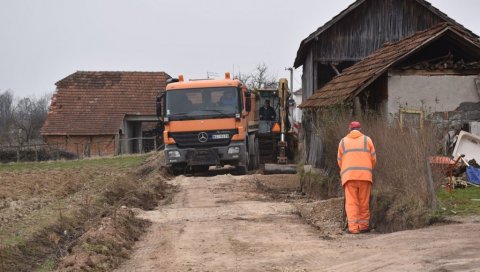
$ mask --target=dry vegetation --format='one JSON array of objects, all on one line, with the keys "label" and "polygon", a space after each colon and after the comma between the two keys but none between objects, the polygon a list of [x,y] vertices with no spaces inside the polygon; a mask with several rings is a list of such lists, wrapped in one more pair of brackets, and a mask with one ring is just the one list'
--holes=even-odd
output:
[{"label": "dry vegetation", "polygon": [[301,184],[299,175],[256,175],[254,178],[256,183],[256,187],[264,193],[271,199],[284,202],[290,202],[296,207],[299,216],[303,218],[307,223],[313,226],[319,231],[322,238],[327,239],[337,238],[342,235],[342,212],[343,198],[332,198],[325,200],[314,200],[312,195],[305,195],[300,192]]},{"label": "dry vegetation", "polygon": [[[163,157],[159,154],[151,156],[124,156],[115,158],[74,161],[10,164],[0,165],[0,233],[0,271],[49,271],[56,268],[61,259],[60,266],[63,270],[77,271],[82,269],[100,271],[113,268],[122,260],[148,223],[135,218],[130,208],[135,207],[146,209],[151,209],[157,205],[159,200],[165,197],[167,189],[164,184],[165,172],[159,168]],[[72,257],[77,261],[72,264]]]},{"label": "dry vegetation", "polygon": [[[372,222],[377,231],[389,232],[420,227],[431,223],[435,218],[432,205],[439,185],[440,178],[436,178],[435,172],[432,177],[433,183],[429,183],[429,177],[427,173],[427,161],[429,156],[434,155],[441,150],[439,134],[437,130],[427,124],[424,129],[402,129],[395,123],[388,123],[384,120],[373,116],[359,118],[362,124],[362,131],[373,139],[376,149],[378,163],[374,173],[374,185],[372,193]],[[348,124],[352,119],[349,113],[341,109],[332,109],[318,114],[316,127],[323,140],[325,173],[302,173],[302,189],[312,196],[323,199],[341,196],[343,192],[340,186],[336,156],[339,142],[348,132]]]}]

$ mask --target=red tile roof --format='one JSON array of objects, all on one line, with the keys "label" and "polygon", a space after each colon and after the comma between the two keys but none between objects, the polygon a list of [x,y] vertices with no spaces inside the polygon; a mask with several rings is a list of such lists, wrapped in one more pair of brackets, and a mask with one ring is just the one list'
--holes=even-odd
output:
[{"label": "red tile roof", "polygon": [[303,108],[315,108],[329,106],[341,103],[356,96],[360,92],[388,70],[392,66],[408,57],[436,39],[446,33],[451,33],[459,39],[462,39],[476,48],[478,54],[480,54],[480,46],[477,38],[471,35],[460,28],[446,23],[442,23],[427,30],[419,32],[398,42],[387,44],[361,61],[346,69],[305,101],[298,107]]},{"label": "red tile roof", "polygon": [[159,93],[165,91],[166,81],[170,76],[163,72],[88,72],[80,71],[66,77],[56,83],[57,91],[52,98],[52,101],[46,122],[42,129],[42,135],[112,135],[117,134],[122,125],[125,115],[156,115],[156,98]]}]

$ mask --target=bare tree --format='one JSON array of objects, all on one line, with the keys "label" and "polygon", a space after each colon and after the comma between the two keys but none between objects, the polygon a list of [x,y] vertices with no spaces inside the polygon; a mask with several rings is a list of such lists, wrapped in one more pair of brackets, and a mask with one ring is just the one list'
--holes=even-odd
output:
[{"label": "bare tree", "polygon": [[15,107],[13,111],[13,133],[17,141],[17,143],[22,145],[41,138],[40,131],[47,117],[49,97],[47,94],[39,99],[26,97],[20,100]]},{"label": "bare tree", "polygon": [[8,91],[0,92],[0,146],[6,143],[10,143],[10,138],[9,136],[12,123],[13,98],[13,95],[10,90],[6,90]]},{"label": "bare tree", "polygon": [[277,88],[278,82],[276,76],[269,73],[267,65],[263,63],[258,64],[253,72],[249,74],[244,74],[240,75],[240,80],[244,82],[247,85],[249,89],[255,90],[262,89]]}]

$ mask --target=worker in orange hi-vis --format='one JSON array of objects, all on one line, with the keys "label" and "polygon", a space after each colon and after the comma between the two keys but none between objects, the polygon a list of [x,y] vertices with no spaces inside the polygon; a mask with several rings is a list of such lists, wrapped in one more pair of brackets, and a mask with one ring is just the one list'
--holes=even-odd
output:
[{"label": "worker in orange hi-vis", "polygon": [[376,155],[374,146],[372,140],[361,132],[361,124],[355,120],[349,126],[350,131],[348,135],[341,140],[339,144],[337,157],[340,170],[341,179],[345,194],[345,207],[347,218],[349,232],[353,234],[369,231],[369,223],[370,217],[369,204],[371,189],[373,181],[372,176],[374,168],[376,164]]}]

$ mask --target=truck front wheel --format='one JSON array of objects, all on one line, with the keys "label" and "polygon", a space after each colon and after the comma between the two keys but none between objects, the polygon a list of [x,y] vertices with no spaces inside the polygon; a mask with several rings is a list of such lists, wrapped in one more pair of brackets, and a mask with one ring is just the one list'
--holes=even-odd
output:
[{"label": "truck front wheel", "polygon": [[238,165],[237,165],[235,170],[238,175],[246,175],[248,171],[249,161],[249,154],[247,151],[245,155],[245,160]]}]

